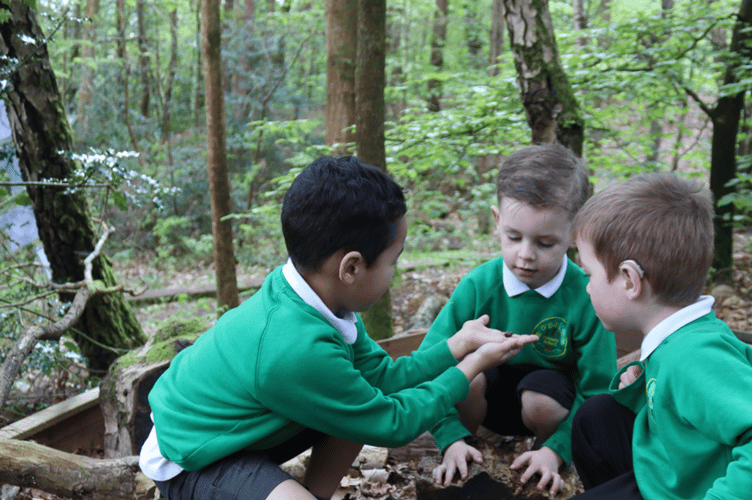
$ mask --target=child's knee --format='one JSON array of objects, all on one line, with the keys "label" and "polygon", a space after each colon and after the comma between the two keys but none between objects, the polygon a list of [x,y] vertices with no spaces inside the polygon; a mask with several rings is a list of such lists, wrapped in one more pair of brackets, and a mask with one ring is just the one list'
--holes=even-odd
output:
[{"label": "child's knee", "polygon": [[554,399],[549,396],[530,390],[526,390],[521,393],[521,412],[522,420],[526,427],[534,431],[539,428],[544,427],[557,426],[566,419],[569,414],[569,410],[564,407]]},{"label": "child's knee", "polygon": [[468,399],[471,400],[477,401],[481,399],[485,399],[486,392],[487,388],[487,381],[486,376],[482,373],[477,376],[470,382]]}]

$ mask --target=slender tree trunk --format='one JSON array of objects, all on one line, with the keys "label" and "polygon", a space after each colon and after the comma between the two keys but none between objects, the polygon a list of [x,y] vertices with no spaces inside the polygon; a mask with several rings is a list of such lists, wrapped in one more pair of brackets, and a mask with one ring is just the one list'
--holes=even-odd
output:
[{"label": "slender tree trunk", "polygon": [[[233,93],[237,95],[238,103],[235,112],[235,119],[239,122],[248,119],[250,90],[246,81],[246,75],[251,71],[249,57],[242,56],[240,63],[240,72],[233,72],[231,88]],[[241,28],[244,32],[244,41],[246,49],[246,53],[252,49],[251,41],[254,30],[255,6],[255,0],[245,0],[242,18],[242,26]]]},{"label": "slender tree trunk", "polygon": [[[6,75],[10,85],[6,100],[11,128],[23,181],[65,180],[75,168],[73,161],[65,156],[72,148],[72,133],[62,104],[62,100],[49,60],[43,34],[37,22],[35,13],[27,7],[25,2],[12,2],[10,7],[12,19],[0,26],[0,53],[3,57],[0,66],[4,66],[10,58],[25,61],[19,69]],[[86,199],[82,193],[67,194],[60,188],[29,186],[27,191],[31,199],[40,238],[50,263],[53,282],[60,283],[81,281],[84,276],[84,265],[81,259],[94,251],[95,237]],[[111,349],[129,350],[144,343],[145,337],[136,318],[125,301],[122,292],[96,297],[88,302],[82,317],[76,325],[77,330],[71,333],[93,370],[105,370],[119,354]],[[92,275],[94,280],[102,280],[108,287],[116,284],[109,259],[101,254],[94,262]],[[36,39],[36,44],[26,43],[26,39]],[[72,300],[66,295],[62,300]]]},{"label": "slender tree trunk", "polygon": [[[385,103],[384,92],[385,86],[386,42],[386,0],[358,0],[358,30],[356,84],[356,131],[357,153],[360,160],[386,171],[385,137],[384,128]],[[370,336],[376,341],[393,336],[393,329],[390,292],[388,291],[362,315],[363,321]]]},{"label": "slender tree trunk", "polygon": [[479,4],[475,1],[465,1],[463,7],[465,12],[464,25],[466,44],[470,57],[471,62],[475,68],[479,61],[478,57],[483,46],[483,41],[480,35],[480,22],[477,10]]},{"label": "slender tree trunk", "polygon": [[498,61],[503,49],[504,25],[503,4],[503,0],[492,0],[492,25],[489,38],[489,76],[496,76],[499,74]]},{"label": "slender tree trunk", "polygon": [[83,26],[83,31],[82,35],[86,42],[82,45],[81,52],[81,59],[82,59],[80,84],[78,93],[77,126],[79,141],[86,136],[89,130],[89,110],[93,97],[93,83],[94,73],[93,68],[95,52],[95,47],[97,43],[96,36],[96,19],[98,15],[99,7],[99,0],[87,0],[85,11],[86,20]]},{"label": "slender tree trunk", "polygon": [[149,117],[150,91],[150,80],[149,76],[150,70],[150,60],[147,41],[146,31],[145,8],[145,0],[137,0],[138,45],[140,54],[139,61],[141,84],[141,92],[140,107],[141,115],[145,117]]},{"label": "slender tree trunk", "polygon": [[[729,95],[725,95],[719,99],[714,109],[710,110],[709,115],[713,123],[713,134],[711,144],[710,188],[716,201],[735,190],[726,185],[736,177],[737,170],[736,151],[740,116],[744,105],[744,91]],[[733,229],[732,224],[734,213],[734,204],[727,204],[716,209],[715,228],[715,252],[713,266],[717,272],[714,278],[717,282],[731,282],[733,263]],[[739,61],[749,61],[752,56],[752,52],[749,48],[749,43],[752,39],[749,30],[752,25],[752,0],[742,0],[732,36],[730,50],[741,56]],[[724,79],[724,85],[731,85],[738,82],[737,72],[740,62],[735,62],[727,67]]]},{"label": "slender tree trunk", "polygon": [[579,157],[582,153],[584,122],[579,105],[560,62],[547,0],[504,0],[507,25],[510,34],[511,48],[514,54],[518,85],[532,135],[532,143],[536,144],[558,142],[572,149]]},{"label": "slender tree trunk", "polygon": [[[201,127],[201,109],[203,105],[202,66],[202,49],[195,50],[195,65],[191,65],[193,77],[192,79],[193,89],[192,108],[194,120],[194,127]],[[196,47],[201,47],[201,0],[197,0],[195,5],[196,35]],[[191,0],[192,7],[194,2]]]},{"label": "slender tree trunk", "polygon": [[231,220],[221,220],[232,213],[227,161],[225,115],[221,52],[220,0],[201,0],[201,25],[204,81],[206,100],[207,160],[211,206],[212,230],[214,246],[213,250],[217,289],[217,298],[220,305],[235,308],[239,303]]},{"label": "slender tree trunk", "polygon": [[[443,51],[446,41],[446,36],[448,13],[448,0],[436,0],[436,7],[434,14],[433,31],[431,41],[431,58],[430,63],[438,73],[443,67]],[[432,112],[438,112],[441,108],[441,98],[442,90],[440,81],[436,79],[430,79],[428,83],[428,110]]]},{"label": "slender tree trunk", "polygon": [[352,0],[326,0],[327,82],[326,129],[326,144],[331,146],[339,143],[336,152],[343,154],[351,152],[347,144],[354,141],[352,127],[355,123],[355,74],[357,47],[358,3]]},{"label": "slender tree trunk", "polygon": [[[588,28],[588,20],[585,2],[584,0],[572,0],[573,7],[574,27],[575,31],[581,32]],[[587,38],[583,36],[578,36],[578,46],[582,48],[586,46],[587,42]]]},{"label": "slender tree trunk", "polygon": [[172,94],[178,59],[178,13],[176,8],[169,13],[170,23],[170,31],[171,43],[170,58],[167,70],[167,75],[162,103],[162,135],[161,142],[165,143],[169,141],[171,122],[170,114],[172,101]]}]

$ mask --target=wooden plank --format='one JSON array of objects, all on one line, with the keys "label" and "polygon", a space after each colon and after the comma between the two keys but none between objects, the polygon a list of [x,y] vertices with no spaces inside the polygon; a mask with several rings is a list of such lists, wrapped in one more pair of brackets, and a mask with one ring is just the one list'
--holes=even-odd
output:
[{"label": "wooden plank", "polygon": [[53,426],[69,417],[99,404],[99,388],[97,387],[40,411],[6,426],[0,429],[0,439],[25,439]]},{"label": "wooden plank", "polygon": [[393,359],[403,356],[410,355],[413,351],[417,350],[426,334],[428,330],[416,330],[414,331],[409,331],[402,335],[382,340],[378,342],[390,355]]}]

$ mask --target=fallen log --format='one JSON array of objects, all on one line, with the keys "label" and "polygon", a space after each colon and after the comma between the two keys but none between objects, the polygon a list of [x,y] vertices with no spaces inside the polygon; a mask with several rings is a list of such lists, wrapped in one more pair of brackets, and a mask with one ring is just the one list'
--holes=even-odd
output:
[{"label": "fallen log", "polygon": [[117,459],[97,459],[63,452],[31,442],[10,439],[0,441],[0,484],[8,484],[24,487],[31,487],[63,497],[74,499],[99,500],[144,500],[154,498],[155,488],[154,482],[138,470],[138,457],[133,456]]}]

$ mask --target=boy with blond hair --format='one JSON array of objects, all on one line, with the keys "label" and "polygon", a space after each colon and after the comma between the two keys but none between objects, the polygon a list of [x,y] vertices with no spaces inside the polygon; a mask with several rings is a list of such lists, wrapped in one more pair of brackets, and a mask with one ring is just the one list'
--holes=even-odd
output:
[{"label": "boy with blond hair", "polygon": [[591,276],[588,288],[596,313],[608,330],[637,330],[644,335],[639,360],[626,365],[611,381],[609,393],[591,398],[578,409],[573,425],[573,461],[587,491],[577,499],[676,500],[749,498],[752,491],[752,347],[740,341],[712,312],[713,297],[702,295],[713,256],[713,204],[709,192],[698,183],[668,173],[642,175],[609,186],[589,200],[575,219],[575,238],[584,270]]},{"label": "boy with blond hair", "polygon": [[562,145],[548,144],[525,147],[506,158],[497,177],[497,206],[491,207],[501,245],[501,256],[477,267],[462,279],[431,327],[420,349],[427,349],[447,339],[467,320],[484,315],[490,316],[489,327],[518,334],[531,334],[540,338],[536,344],[527,346],[502,366],[492,367],[472,380],[469,397],[457,405],[432,431],[443,456],[442,464],[433,473],[436,482],[449,485],[458,471],[463,480],[468,474],[468,461],[481,462],[482,454],[465,440],[473,436],[481,424],[493,431],[508,435],[535,435],[536,448],[517,457],[511,468],[525,468],[520,479],[523,484],[539,473],[538,487],[556,495],[563,483],[558,469],[570,460],[571,422],[574,412],[587,397],[606,391],[608,383],[616,371],[615,337],[600,325],[585,291],[587,280],[583,271],[565,255],[572,243],[571,222],[591,191],[585,163]]}]

